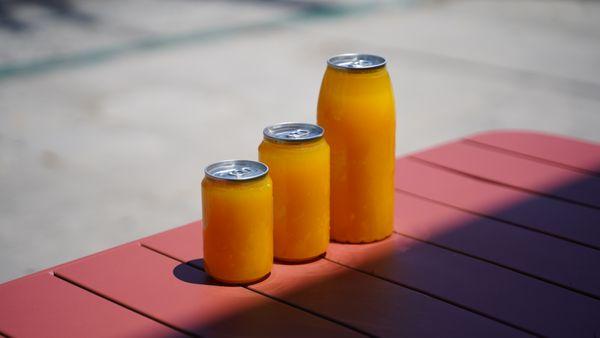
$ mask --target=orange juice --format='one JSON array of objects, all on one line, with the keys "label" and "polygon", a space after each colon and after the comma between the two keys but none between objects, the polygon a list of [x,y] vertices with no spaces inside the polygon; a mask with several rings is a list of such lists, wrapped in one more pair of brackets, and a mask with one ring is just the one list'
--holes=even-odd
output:
[{"label": "orange juice", "polygon": [[202,188],[204,264],[209,275],[221,282],[235,284],[244,284],[259,280],[267,275],[271,270],[273,259],[273,192],[272,181],[268,174],[268,167],[260,162],[239,160],[217,162],[206,168]]},{"label": "orange juice", "polygon": [[330,221],[330,148],[323,137],[323,129],[316,125],[303,123],[282,123],[265,128],[263,141],[259,147],[259,160],[268,165],[273,182],[274,210],[274,257],[280,260],[294,262],[310,260],[324,254],[329,243]]},{"label": "orange juice", "polygon": [[393,227],[393,214],[395,147],[395,116],[394,99],[390,79],[385,66],[386,61],[382,57],[363,54],[345,54],[330,58],[322,82],[318,104],[317,123],[325,129],[325,137],[331,148],[331,201],[332,209],[331,236],[336,241],[353,243],[370,242],[382,239],[390,235]]}]

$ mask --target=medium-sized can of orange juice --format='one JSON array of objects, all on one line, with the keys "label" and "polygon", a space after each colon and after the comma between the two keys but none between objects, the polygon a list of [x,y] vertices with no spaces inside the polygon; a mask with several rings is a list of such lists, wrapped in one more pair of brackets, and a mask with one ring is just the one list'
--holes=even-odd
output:
[{"label": "medium-sized can of orange juice", "polygon": [[204,264],[209,275],[221,282],[231,284],[246,284],[260,280],[268,275],[271,271],[273,259],[273,188],[268,166],[260,162],[244,160],[228,160],[209,165],[205,170],[205,177],[202,182],[203,238]]},{"label": "medium-sized can of orange juice", "polygon": [[266,127],[263,132],[264,138],[259,147],[259,159],[270,167],[270,175],[273,181],[274,211],[274,255],[276,259],[289,262],[311,261],[326,253],[330,234],[330,149],[323,136],[325,131],[317,125],[304,123],[282,123]]}]

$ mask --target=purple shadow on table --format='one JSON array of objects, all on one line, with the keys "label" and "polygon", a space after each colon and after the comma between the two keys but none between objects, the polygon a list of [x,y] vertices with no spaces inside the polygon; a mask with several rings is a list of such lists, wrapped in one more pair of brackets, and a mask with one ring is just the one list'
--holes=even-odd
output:
[{"label": "purple shadow on table", "polygon": [[[553,198],[554,191],[577,190],[576,186],[588,184],[587,180],[564,183],[540,195],[522,192],[517,189],[481,180],[410,159],[410,169],[400,162],[399,169],[430,171],[435,175],[452,175],[461,180],[468,180],[469,191],[436,186],[450,195],[472,194],[474,198],[480,198],[481,189],[495,190],[500,197],[512,192],[523,198],[515,201],[503,197],[499,202],[512,201],[508,204],[487,205],[485,210],[467,200],[456,206],[446,200],[447,195],[426,196],[429,190],[415,186],[399,186],[396,198],[396,232],[385,241],[363,245],[331,244],[326,259],[303,265],[289,265],[276,264],[269,279],[247,288],[317,317],[343,325],[359,333],[378,336],[409,335],[434,336],[444,333],[447,337],[484,333],[488,336],[555,335],[587,336],[600,331],[600,325],[596,320],[600,315],[600,251],[595,240],[600,234],[600,228],[592,226],[600,218],[600,210]],[[201,234],[200,224],[193,224],[179,230],[184,236],[168,233],[142,243],[147,246],[184,262],[200,271],[203,267],[200,261],[191,258],[201,257],[202,250],[197,241]],[[234,323],[240,314],[233,314],[219,321]],[[185,238],[195,238],[186,249]],[[431,177],[425,177],[424,182],[432,182]],[[252,311],[261,311],[258,304]],[[538,221],[535,215],[545,215]]]}]

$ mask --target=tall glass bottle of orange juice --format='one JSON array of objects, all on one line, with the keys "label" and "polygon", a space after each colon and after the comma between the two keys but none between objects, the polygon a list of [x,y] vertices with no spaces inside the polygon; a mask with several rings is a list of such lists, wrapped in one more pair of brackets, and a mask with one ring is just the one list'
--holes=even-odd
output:
[{"label": "tall glass bottle of orange juice", "polygon": [[393,93],[390,78],[386,68],[386,60],[379,56],[363,54],[344,54],[329,58],[319,94],[317,122],[325,131],[325,137],[331,149],[331,239],[341,242],[357,243],[377,241],[390,235],[393,228],[394,194],[395,134],[395,110]]}]

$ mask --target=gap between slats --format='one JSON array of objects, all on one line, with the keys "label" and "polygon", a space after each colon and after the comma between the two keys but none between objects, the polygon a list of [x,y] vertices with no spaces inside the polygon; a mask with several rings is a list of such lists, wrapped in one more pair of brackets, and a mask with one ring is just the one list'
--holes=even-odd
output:
[{"label": "gap between slats", "polygon": [[484,143],[468,138],[464,138],[460,140],[471,145],[479,147],[488,150],[506,154],[508,155],[533,161],[540,163],[549,165],[579,173],[597,177],[600,177],[600,173],[588,170],[581,168],[571,166],[567,164],[562,163],[546,159],[523,153],[508,149]]},{"label": "gap between slats", "polygon": [[[438,296],[423,290],[399,283],[383,277],[362,271],[325,257],[324,259],[340,266],[384,281],[410,290],[437,300],[483,317],[502,324],[517,330],[536,336],[541,336],[541,335],[527,329],[483,313],[475,309],[470,308]],[[244,287],[247,289],[269,298],[322,318],[356,331],[365,335],[372,337],[375,337],[371,334],[370,334],[338,320],[318,313],[313,311],[296,305],[287,301],[281,299],[247,287]],[[148,246],[142,243],[141,246],[157,253],[178,261],[198,270],[204,271],[203,269],[195,265],[185,262],[159,250]]]},{"label": "gap between slats", "polygon": [[574,200],[567,198],[541,192],[513,185],[495,180],[468,173],[436,163],[413,156],[408,156],[406,159],[412,160],[434,168],[446,171],[469,178],[496,185],[528,193],[534,195],[541,196],[563,202],[569,203],[596,210],[600,210],[600,207],[583,202]]},{"label": "gap between slats", "polygon": [[119,301],[114,299],[110,297],[95,291],[72,280],[65,276],[53,271],[52,274],[55,277],[67,283],[91,293],[92,294],[124,308],[128,310],[136,313],[151,320],[159,323],[183,334],[187,335],[191,337],[195,337],[202,338],[202,337],[196,334],[177,327],[170,324],[164,321],[154,317]]},{"label": "gap between slats", "polygon": [[[255,290],[246,286],[240,286],[248,290],[256,293],[260,295],[281,303],[314,316],[334,323],[347,328],[368,337],[377,337],[372,334],[346,323],[330,317],[302,307],[300,307],[294,304],[279,298],[271,296],[260,291]],[[146,245],[147,244],[140,243],[141,247],[153,252],[169,258],[184,264],[192,268],[202,271],[206,273],[204,269],[196,265],[185,262],[169,254],[162,251]]]}]

